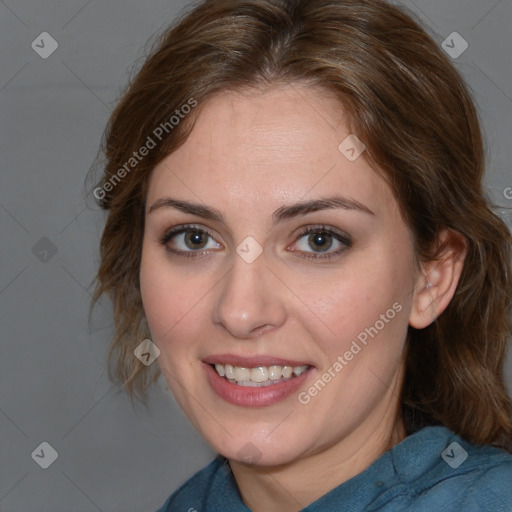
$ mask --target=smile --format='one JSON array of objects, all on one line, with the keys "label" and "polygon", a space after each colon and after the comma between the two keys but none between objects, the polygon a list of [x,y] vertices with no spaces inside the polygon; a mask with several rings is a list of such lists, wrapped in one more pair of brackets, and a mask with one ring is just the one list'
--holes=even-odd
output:
[{"label": "smile", "polygon": [[264,366],[259,366],[250,368],[239,366],[235,366],[228,364],[216,364],[212,365],[219,376],[224,378],[232,384],[248,387],[262,387],[274,385],[298,377],[308,369],[308,365],[294,367],[286,365],[282,366],[278,365]]},{"label": "smile", "polygon": [[275,405],[293,395],[299,392],[304,383],[315,375],[316,369],[302,361],[288,361],[269,356],[247,357],[241,357],[230,355],[219,355],[209,358],[202,364],[207,381],[212,391],[224,401],[237,406],[248,407],[263,407]]}]

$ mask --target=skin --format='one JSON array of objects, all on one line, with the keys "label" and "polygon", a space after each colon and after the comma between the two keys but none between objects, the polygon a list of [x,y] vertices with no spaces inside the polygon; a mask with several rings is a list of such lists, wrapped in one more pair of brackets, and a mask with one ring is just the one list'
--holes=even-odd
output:
[{"label": "skin", "polygon": [[[384,452],[404,438],[403,424],[397,414],[403,371],[403,352],[408,327],[425,328],[444,310],[454,293],[463,263],[453,233],[441,233],[448,242],[442,259],[435,263],[415,265],[412,240],[388,184],[370,167],[363,155],[351,163],[337,148],[349,134],[339,102],[317,89],[296,84],[243,93],[224,92],[203,104],[194,129],[185,144],[164,159],[153,171],[149,182],[140,276],[143,304],[154,342],[162,350],[158,361],[169,386],[188,418],[214,449],[228,458],[244,503],[254,512],[297,511],[365,469]],[[215,354],[266,355],[309,362],[315,368],[299,391],[307,391],[350,347],[353,340],[397,303],[401,309],[306,406],[299,402],[296,393],[271,406],[251,408],[228,404],[213,391],[205,376],[202,359]],[[339,208],[325,209],[291,217],[273,225],[272,214],[282,206],[331,196],[335,193],[365,205],[373,213]],[[306,259],[324,254],[300,232],[306,226],[330,228],[351,238],[351,247],[327,237],[328,252],[344,247],[343,252],[328,259]],[[190,249],[180,234],[163,246],[160,240],[168,229],[189,223],[212,234],[203,250]],[[220,210],[223,222],[165,206],[149,212],[152,205],[164,196]],[[254,238],[264,251],[253,263],[246,263],[235,250],[248,235]],[[257,448],[257,456],[251,465],[241,460],[249,442]],[[168,249],[194,252],[195,258],[169,252]]]}]

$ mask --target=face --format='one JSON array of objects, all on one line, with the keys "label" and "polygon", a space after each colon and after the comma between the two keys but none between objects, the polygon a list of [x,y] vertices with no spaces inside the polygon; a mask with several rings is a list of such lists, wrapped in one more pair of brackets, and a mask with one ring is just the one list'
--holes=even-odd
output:
[{"label": "face", "polygon": [[149,181],[140,276],[141,293],[152,339],[162,352],[157,361],[170,388],[189,419],[216,451],[233,460],[272,465],[282,464],[331,450],[350,439],[355,451],[373,433],[393,424],[403,372],[402,356],[416,276],[411,238],[389,187],[357,152],[352,139],[339,146],[350,135],[339,103],[319,90],[295,84],[258,92],[218,94],[203,105],[192,133],[186,143],[155,167]]}]

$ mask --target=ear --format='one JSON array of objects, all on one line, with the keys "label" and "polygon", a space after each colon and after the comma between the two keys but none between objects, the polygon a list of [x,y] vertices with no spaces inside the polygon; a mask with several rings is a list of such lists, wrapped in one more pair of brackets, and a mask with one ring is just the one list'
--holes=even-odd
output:
[{"label": "ear", "polygon": [[446,308],[454,296],[462,271],[468,248],[468,242],[464,236],[452,230],[444,229],[438,236],[438,249],[436,259],[422,264],[422,269],[416,283],[409,320],[409,325],[417,329],[423,329],[435,321]]}]

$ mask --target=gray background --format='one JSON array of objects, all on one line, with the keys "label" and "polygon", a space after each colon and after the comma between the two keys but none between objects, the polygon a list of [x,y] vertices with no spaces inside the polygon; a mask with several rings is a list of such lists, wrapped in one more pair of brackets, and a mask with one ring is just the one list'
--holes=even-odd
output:
[{"label": "gray background", "polygon": [[[190,426],[172,398],[166,394],[160,382],[151,393],[147,409],[139,404],[133,410],[127,396],[116,391],[105,372],[106,351],[112,330],[111,306],[105,299],[97,309],[90,330],[87,321],[92,279],[97,268],[99,240],[104,218],[84,188],[85,177],[96,156],[105,123],[128,78],[134,62],[142,62],[150,38],[165,27],[188,2],[164,0],[139,1],[133,0],[0,0],[0,151],[1,173],[0,200],[1,257],[0,290],[1,339],[0,400],[0,512],[122,512],[155,511],[179,484],[212,458],[213,453]],[[510,168],[512,123],[512,0],[416,0],[403,2],[424,19],[439,44],[452,32],[459,32],[470,46],[455,62],[473,90],[485,128],[489,149],[488,194],[499,206],[512,208],[512,173]],[[42,469],[30,455],[45,440],[58,452],[58,457],[48,469]],[[30,46],[46,30],[60,45],[52,55],[44,60]],[[512,387],[512,361],[508,360],[508,385]],[[499,211],[510,225],[511,216],[502,207]]]}]

